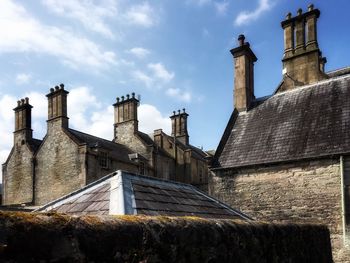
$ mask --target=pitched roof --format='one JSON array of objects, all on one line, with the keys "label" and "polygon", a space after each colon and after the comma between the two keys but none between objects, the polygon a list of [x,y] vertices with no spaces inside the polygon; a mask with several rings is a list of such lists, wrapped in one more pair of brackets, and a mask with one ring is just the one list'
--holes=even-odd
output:
[{"label": "pitched roof", "polygon": [[163,180],[156,178],[141,176],[122,171],[118,171],[103,178],[79,190],[46,205],[37,211],[50,211],[54,210],[59,212],[78,215],[85,214],[132,214],[155,215],[182,216],[196,216],[210,218],[239,218],[249,220],[249,217],[200,191],[192,185]]},{"label": "pitched roof", "polygon": [[228,168],[295,160],[350,153],[350,74],[323,81],[288,91],[276,94],[268,98],[247,112],[240,112],[234,111],[218,149],[215,158],[214,168]]},{"label": "pitched roof", "polygon": [[129,158],[129,154],[135,153],[132,151],[124,145],[111,141],[101,138],[88,134],[72,129],[69,128],[68,130],[70,134],[74,136],[74,138],[78,140],[79,143],[86,143],[89,147],[94,148],[94,147],[98,148],[102,148],[109,151],[109,156],[113,158],[115,158],[121,161],[131,163],[131,162]]}]

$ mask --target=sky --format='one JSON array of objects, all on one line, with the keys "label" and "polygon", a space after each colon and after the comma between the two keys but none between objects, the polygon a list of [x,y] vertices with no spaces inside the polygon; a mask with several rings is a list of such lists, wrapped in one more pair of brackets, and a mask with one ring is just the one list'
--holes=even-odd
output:
[{"label": "sky", "polygon": [[[280,23],[290,11],[294,17],[298,8],[306,10],[310,1],[294,0],[147,0],[141,1],[105,0],[0,0],[0,163],[5,162],[13,143],[14,115],[13,109],[18,99],[28,97],[32,106],[32,126],[35,138],[41,139],[46,135],[47,101],[46,95],[51,87],[63,83],[68,91],[68,113],[70,127],[88,133],[108,139],[113,137],[113,104],[118,97],[134,92],[142,97],[139,109],[139,129],[149,134],[160,127],[169,134],[171,128],[169,116],[176,110],[185,108],[189,115],[188,124],[191,144],[205,150],[216,149],[233,108],[233,60],[229,50],[237,46],[238,34],[244,34],[258,60],[255,64],[255,97],[271,95],[282,78],[283,33]],[[317,1],[311,2],[322,12],[318,24],[318,40],[320,48],[327,60],[326,71],[350,66],[350,53],[348,48],[350,41],[348,13],[350,6],[349,0]]]}]

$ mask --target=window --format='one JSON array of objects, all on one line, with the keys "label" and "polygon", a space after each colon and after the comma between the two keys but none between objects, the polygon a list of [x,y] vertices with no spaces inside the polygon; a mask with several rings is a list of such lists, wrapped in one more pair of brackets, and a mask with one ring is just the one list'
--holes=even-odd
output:
[{"label": "window", "polygon": [[100,152],[99,157],[99,164],[101,168],[108,168],[108,153],[104,152]]},{"label": "window", "polygon": [[139,173],[142,175],[146,174],[145,173],[145,166],[143,162],[140,162],[139,165]]}]

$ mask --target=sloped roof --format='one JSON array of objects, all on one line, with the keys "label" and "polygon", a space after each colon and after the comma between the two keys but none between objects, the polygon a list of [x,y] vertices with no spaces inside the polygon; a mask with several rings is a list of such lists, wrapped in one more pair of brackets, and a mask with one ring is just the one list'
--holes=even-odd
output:
[{"label": "sloped roof", "polygon": [[37,139],[33,138],[32,139],[28,141],[29,146],[34,154],[37,151],[40,146],[42,142],[42,140]]},{"label": "sloped roof", "polygon": [[214,168],[228,168],[295,160],[350,153],[350,74],[319,82],[313,85],[309,85],[273,95],[262,102],[249,111],[240,113],[234,111],[218,149],[215,158]]},{"label": "sloped roof", "polygon": [[111,141],[98,137],[88,134],[72,129],[69,128],[68,131],[77,139],[79,143],[85,143],[90,147],[102,148],[108,150],[109,150],[109,155],[121,161],[131,163],[131,162],[128,156],[134,152],[128,148],[124,145]]},{"label": "sloped roof", "polygon": [[209,218],[239,218],[249,220],[249,217],[200,191],[192,185],[163,180],[155,178],[137,175],[122,171],[118,171],[103,178],[79,190],[46,205],[37,211],[55,211],[70,214],[80,215],[83,214],[100,214],[104,215],[111,214],[131,214],[154,215],[183,216],[195,216]]}]

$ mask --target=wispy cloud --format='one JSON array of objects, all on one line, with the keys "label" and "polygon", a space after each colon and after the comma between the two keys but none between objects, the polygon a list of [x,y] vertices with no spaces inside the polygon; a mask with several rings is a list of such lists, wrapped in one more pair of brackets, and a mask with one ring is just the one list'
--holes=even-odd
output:
[{"label": "wispy cloud", "polygon": [[114,38],[114,34],[110,28],[104,20],[107,18],[117,17],[117,5],[115,0],[104,0],[99,2],[99,6],[92,1],[88,0],[71,0],[67,1],[57,0],[42,0],[43,4],[52,12],[58,15],[70,18],[75,20],[79,22],[87,29],[101,34],[106,37],[110,38]]},{"label": "wispy cloud", "polygon": [[214,7],[215,10],[218,15],[225,15],[227,12],[229,6],[229,2],[226,0],[219,1],[209,0],[187,0],[186,3],[190,5],[193,5],[198,7],[202,7],[207,6]]},{"label": "wispy cloud", "polygon": [[153,78],[148,75],[145,73],[139,70],[136,70],[131,73],[133,79],[137,81],[142,82],[147,88],[151,87],[154,82]]},{"label": "wispy cloud", "polygon": [[226,15],[227,11],[228,11],[229,3],[228,1],[224,1],[220,2],[215,2],[214,4],[217,14],[222,15]]},{"label": "wispy cloud", "polygon": [[168,71],[162,63],[150,63],[149,65],[148,63],[148,67],[152,72],[154,77],[166,82],[168,82],[174,78],[175,74],[176,73]]},{"label": "wispy cloud", "polygon": [[54,56],[64,63],[75,69],[82,68],[92,68],[96,70],[107,68],[112,65],[116,64],[116,56],[114,52],[110,51],[105,51],[101,46],[86,38],[78,36],[73,32],[69,31],[53,26],[48,26],[42,23],[28,13],[24,7],[18,4],[8,0],[0,0],[0,15],[1,19],[0,36],[0,53],[7,53],[32,52]]},{"label": "wispy cloud", "polygon": [[17,74],[15,80],[18,85],[26,84],[30,81],[32,77],[31,74],[22,73],[18,73],[20,74]]},{"label": "wispy cloud", "polygon": [[148,2],[144,2],[143,4],[131,6],[126,12],[125,16],[124,16],[127,23],[132,24],[139,25],[145,27],[150,27],[154,25],[156,23],[154,11],[153,9]]},{"label": "wispy cloud", "polygon": [[142,59],[149,55],[150,53],[151,52],[147,49],[140,47],[135,47],[131,49],[127,51],[127,52],[132,54],[138,58]]},{"label": "wispy cloud", "polygon": [[192,98],[192,96],[190,92],[189,91],[185,91],[178,88],[169,88],[168,90],[167,88],[166,94],[171,97],[175,98],[175,99],[183,102],[187,102],[187,103],[191,102]]},{"label": "wispy cloud", "polygon": [[239,13],[234,22],[235,25],[239,26],[245,24],[247,24],[253,21],[258,19],[263,13],[271,9],[272,5],[272,3],[268,0],[259,0],[259,3],[256,9],[252,11],[243,11]]}]

